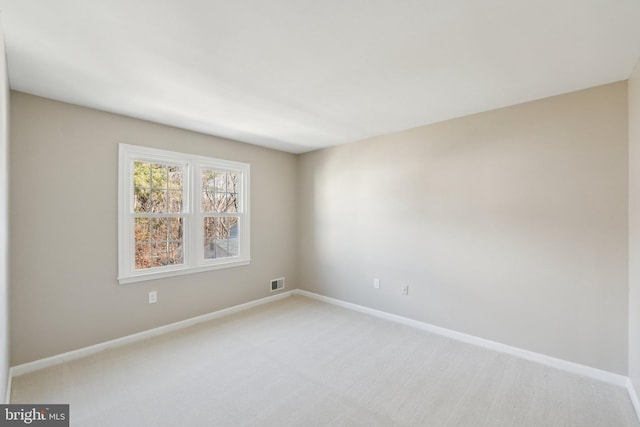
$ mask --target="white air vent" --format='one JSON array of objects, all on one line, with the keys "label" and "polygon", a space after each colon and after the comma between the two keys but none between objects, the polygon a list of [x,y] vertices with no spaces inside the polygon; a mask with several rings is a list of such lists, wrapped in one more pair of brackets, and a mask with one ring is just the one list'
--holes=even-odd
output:
[{"label": "white air vent", "polygon": [[284,288],[285,284],[285,279],[284,277],[276,279],[272,279],[270,283],[270,288],[271,292],[279,290]]}]

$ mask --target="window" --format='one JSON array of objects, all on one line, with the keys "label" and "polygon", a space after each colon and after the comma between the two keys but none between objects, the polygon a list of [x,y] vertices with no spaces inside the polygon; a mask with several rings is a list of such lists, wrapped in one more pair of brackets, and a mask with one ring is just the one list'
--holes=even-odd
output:
[{"label": "window", "polygon": [[249,233],[249,168],[248,164],[124,144],[120,144],[119,199],[119,282],[125,283],[249,264],[250,260]]}]

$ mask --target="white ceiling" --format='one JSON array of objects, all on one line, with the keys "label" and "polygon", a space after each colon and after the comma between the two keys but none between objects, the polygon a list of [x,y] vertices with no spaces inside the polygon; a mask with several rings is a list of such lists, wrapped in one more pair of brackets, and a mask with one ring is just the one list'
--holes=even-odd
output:
[{"label": "white ceiling", "polygon": [[6,41],[11,87],[20,91],[296,153],[352,141],[628,78],[640,53],[640,0],[150,0],[0,0],[0,8]]}]

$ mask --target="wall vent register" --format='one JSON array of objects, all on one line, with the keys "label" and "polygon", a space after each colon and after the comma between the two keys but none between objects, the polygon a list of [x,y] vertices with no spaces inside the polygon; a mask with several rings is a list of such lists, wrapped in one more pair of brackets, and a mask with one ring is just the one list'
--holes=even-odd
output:
[{"label": "wall vent register", "polygon": [[274,279],[271,280],[271,289],[270,287],[271,292],[283,289],[285,284],[285,280],[283,276],[282,278]]}]

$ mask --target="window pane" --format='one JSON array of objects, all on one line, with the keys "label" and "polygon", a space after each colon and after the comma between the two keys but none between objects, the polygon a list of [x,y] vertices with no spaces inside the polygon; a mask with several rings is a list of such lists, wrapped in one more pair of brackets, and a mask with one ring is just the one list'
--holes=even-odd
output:
[{"label": "window pane", "polygon": [[134,212],[139,213],[150,213],[150,189],[136,188],[134,190]]},{"label": "window pane", "polygon": [[173,189],[183,189],[183,174],[182,167],[176,166],[168,166],[168,188]]},{"label": "window pane", "polygon": [[136,243],[144,243],[150,241],[150,237],[149,218],[136,218],[134,225],[134,234]]},{"label": "window pane", "polygon": [[181,213],[183,204],[182,203],[182,190],[168,190],[168,208],[169,213]]},{"label": "window pane", "polygon": [[204,219],[204,255],[205,259],[211,259],[237,256],[239,252],[238,243],[238,217],[209,217]]},{"label": "window pane", "polygon": [[201,208],[203,212],[207,212],[210,213],[215,212],[214,195],[215,195],[214,191],[206,190],[202,192],[202,199]]},{"label": "window pane", "polygon": [[214,196],[214,211],[217,212],[225,212],[226,210],[226,193],[224,193],[216,192]]},{"label": "window pane", "polygon": [[150,164],[145,162],[134,162],[134,187],[141,187],[150,188]]},{"label": "window pane", "polygon": [[168,265],[169,261],[168,252],[168,243],[165,241],[161,242],[152,242],[151,247],[152,252],[151,263],[152,267],[164,266]]},{"label": "window pane", "polygon": [[205,189],[209,189],[213,190],[215,187],[215,172],[211,170],[203,170],[201,175],[202,177],[202,188]]},{"label": "window pane", "polygon": [[170,242],[169,247],[168,258],[169,264],[183,264],[183,257],[182,242]]},{"label": "window pane", "polygon": [[221,172],[215,172],[215,191],[220,192],[225,192],[226,190],[226,175],[228,174]]},{"label": "window pane", "polygon": [[171,241],[182,241],[183,237],[182,218],[171,218],[169,221],[169,232],[168,239]]},{"label": "window pane", "polygon": [[152,190],[151,197],[151,213],[167,213],[167,190]]},{"label": "window pane", "polygon": [[151,228],[151,240],[156,241],[166,241],[168,238],[168,218],[155,218],[151,220],[150,224]]},{"label": "window pane", "polygon": [[234,193],[238,191],[239,175],[236,173],[227,173],[227,192],[234,192]]},{"label": "window pane", "polygon": [[167,166],[163,164],[152,164],[152,188],[167,188],[168,183],[167,170]]},{"label": "window pane", "polygon": [[238,212],[237,205],[237,193],[229,193],[226,195],[225,212],[231,213],[235,213]]},{"label": "window pane", "polygon": [[147,244],[136,244],[135,251],[135,269],[137,270],[149,268],[151,267],[151,251],[150,246],[147,242]]}]

